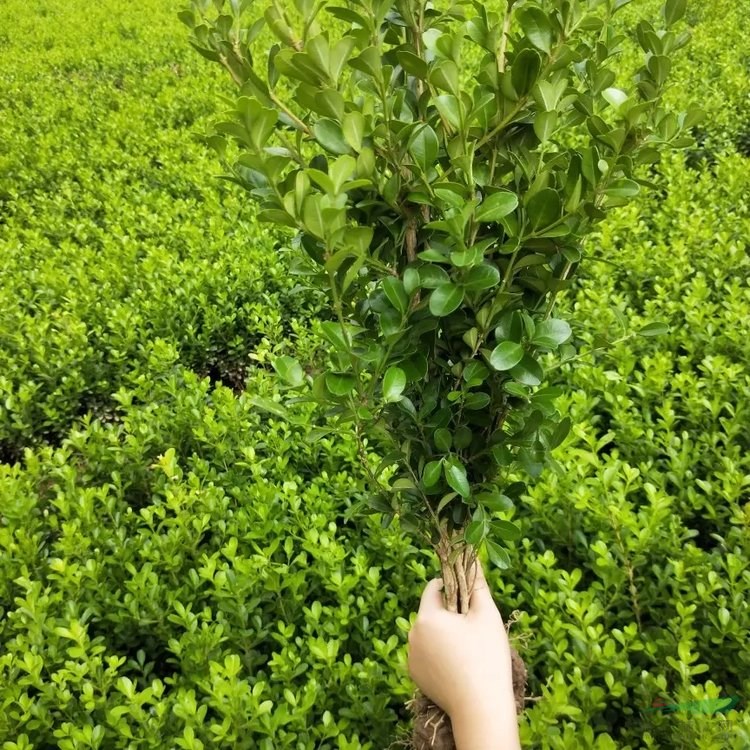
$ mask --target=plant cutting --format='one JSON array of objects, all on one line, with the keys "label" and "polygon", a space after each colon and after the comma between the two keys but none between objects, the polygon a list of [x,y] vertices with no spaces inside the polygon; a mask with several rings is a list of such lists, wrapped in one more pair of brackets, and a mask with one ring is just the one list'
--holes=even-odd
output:
[{"label": "plant cutting", "polygon": [[[658,22],[640,19],[634,31],[643,62],[627,82],[619,81],[615,66],[626,39],[612,19],[629,0],[506,0],[493,9],[479,3],[434,4],[423,0],[350,0],[340,5],[322,0],[258,3],[241,0],[196,0],[180,16],[191,30],[191,42],[203,56],[225,67],[238,89],[208,140],[226,159],[232,178],[259,204],[258,218],[288,231],[295,252],[292,270],[329,299],[331,316],[321,323],[328,359],[311,373],[289,356],[273,363],[284,385],[325,408],[329,426],[316,431],[354,434],[372,486],[358,509],[376,511],[436,550],[445,584],[445,604],[452,612],[465,612],[472,592],[471,571],[481,549],[500,569],[510,566],[506,543],[519,539],[519,528],[503,516],[524,493],[523,477],[536,479],[571,425],[555,405],[561,389],[545,385],[545,367],[576,358],[571,323],[555,314],[557,296],[572,285],[584,259],[582,242],[609,213],[650,187],[645,168],[658,162],[662,150],[690,146],[689,129],[700,119],[697,112],[673,114],[662,103],[673,56],[690,38],[678,28],[686,0],[667,0]],[[435,721],[437,707],[416,700],[414,744],[418,749],[452,746],[449,721]],[[517,706],[522,709],[526,669],[515,654]],[[382,462],[373,468],[366,452],[375,443],[382,451]],[[259,400],[259,406],[289,416],[280,404]],[[655,324],[640,332],[651,336],[661,329]]]}]

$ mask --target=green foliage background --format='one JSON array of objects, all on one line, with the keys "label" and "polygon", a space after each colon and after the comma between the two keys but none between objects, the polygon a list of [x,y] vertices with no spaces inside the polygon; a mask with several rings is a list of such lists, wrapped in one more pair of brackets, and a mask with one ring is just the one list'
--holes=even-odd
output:
[{"label": "green foliage background", "polygon": [[[228,184],[204,179],[217,165],[199,138],[229,82],[189,49],[174,6],[157,0],[97,3],[0,1],[0,552],[0,740],[3,748],[209,748],[380,749],[397,740],[411,688],[404,669],[407,621],[435,561],[376,517],[354,526],[346,513],[365,484],[354,442],[309,439],[308,429],[270,418],[252,405],[251,397],[280,398],[269,359],[286,354],[314,363],[322,302],[298,289],[279,238],[257,224],[244,196]],[[750,741],[745,699],[728,715],[661,714],[647,710],[657,696],[672,702],[750,694],[750,539],[750,307],[748,237],[750,233],[750,8],[728,0],[689,4],[694,40],[681,58],[672,95],[675,105],[696,100],[708,113],[695,149],[659,165],[661,192],[619,211],[589,243],[586,273],[564,303],[577,323],[576,340],[585,349],[656,320],[668,321],[672,333],[659,339],[629,339],[555,374],[555,381],[575,386],[565,405],[577,427],[556,454],[561,470],[547,473],[506,517],[519,524],[525,536],[511,551],[512,570],[489,574],[505,613],[520,611],[512,630],[530,670],[532,701],[522,719],[523,746],[545,748],[747,748]],[[657,2],[636,0],[620,23]]]}]

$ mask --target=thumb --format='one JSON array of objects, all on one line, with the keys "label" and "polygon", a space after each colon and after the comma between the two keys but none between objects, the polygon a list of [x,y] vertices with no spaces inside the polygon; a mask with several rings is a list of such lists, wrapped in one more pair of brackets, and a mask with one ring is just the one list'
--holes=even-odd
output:
[{"label": "thumb", "polygon": [[472,571],[474,578],[474,583],[470,600],[469,615],[481,615],[487,612],[494,611],[498,611],[484,573],[481,563],[477,560],[474,564]]},{"label": "thumb", "polygon": [[444,605],[442,592],[443,584],[443,578],[436,578],[429,581],[424,590],[420,601],[419,614],[423,615],[436,610],[444,610]]}]

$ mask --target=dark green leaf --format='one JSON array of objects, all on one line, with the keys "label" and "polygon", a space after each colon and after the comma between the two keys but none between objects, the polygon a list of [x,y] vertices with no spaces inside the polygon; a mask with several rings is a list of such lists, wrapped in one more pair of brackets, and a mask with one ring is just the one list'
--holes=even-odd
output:
[{"label": "dark green leaf", "polygon": [[460,283],[466,289],[470,291],[479,291],[489,289],[497,285],[500,281],[500,272],[494,265],[484,264],[472,267],[466,274]]},{"label": "dark green leaf", "polygon": [[513,87],[519,97],[525,96],[533,87],[539,77],[542,67],[542,61],[539,53],[531,49],[523,49],[513,62],[511,72]]},{"label": "dark green leaf", "polygon": [[507,541],[516,541],[521,538],[521,532],[518,526],[506,520],[496,520],[491,522],[490,526],[493,533],[496,536]]},{"label": "dark green leaf", "polygon": [[543,229],[554,223],[560,217],[561,207],[561,202],[558,194],[553,188],[545,188],[532,196],[529,200],[526,207],[530,225],[536,231]]},{"label": "dark green leaf", "polygon": [[445,452],[451,451],[452,443],[452,436],[450,432],[447,428],[438,428],[434,434],[434,442],[438,450]]},{"label": "dark green leaf", "polygon": [[451,283],[440,284],[432,293],[429,302],[429,309],[433,316],[440,317],[446,316],[455,311],[462,303],[464,296],[464,289]]},{"label": "dark green leaf", "polygon": [[552,36],[552,29],[549,17],[546,13],[539,8],[535,7],[530,7],[520,12],[518,17],[523,31],[527,39],[537,48],[548,54],[551,52]]},{"label": "dark green leaf", "polygon": [[317,141],[329,152],[340,155],[350,153],[351,150],[344,136],[340,124],[328,118],[320,118],[313,127],[313,132]]},{"label": "dark green leaf", "polygon": [[353,375],[340,373],[328,373],[325,377],[325,384],[332,395],[340,397],[346,396],[355,389],[356,381]]},{"label": "dark green leaf", "polygon": [[438,482],[440,478],[442,467],[442,461],[431,461],[425,465],[422,475],[422,481],[425,488],[434,487]]},{"label": "dark green leaf", "polygon": [[527,354],[523,358],[516,366],[511,369],[510,373],[515,380],[525,385],[536,386],[540,384],[543,378],[543,370],[537,361]]},{"label": "dark green leaf", "polygon": [[480,544],[486,535],[487,527],[485,522],[481,521],[472,521],[466,528],[464,534],[464,538],[467,543],[477,547]]},{"label": "dark green leaf", "polygon": [[399,279],[390,275],[384,279],[382,283],[383,289],[388,299],[395,309],[403,315],[407,311],[409,303],[409,299],[404,287],[403,282]]},{"label": "dark green leaf", "polygon": [[668,28],[672,26],[682,19],[685,14],[687,6],[687,0],[667,0],[663,9],[664,20]]},{"label": "dark green leaf", "polygon": [[495,370],[502,371],[509,370],[517,365],[521,361],[524,356],[524,349],[520,344],[510,341],[504,341],[493,350],[490,356],[490,364]]},{"label": "dark green leaf", "polygon": [[507,550],[491,540],[487,540],[486,545],[489,558],[492,563],[501,570],[510,569],[511,563]]},{"label": "dark green leaf", "polygon": [[476,502],[491,512],[500,512],[507,511],[514,507],[513,501],[508,497],[498,491],[493,492],[484,492],[476,496]]},{"label": "dark green leaf", "polygon": [[549,444],[550,449],[553,449],[561,445],[569,433],[571,428],[571,421],[569,417],[564,417],[556,427],[550,439]]}]

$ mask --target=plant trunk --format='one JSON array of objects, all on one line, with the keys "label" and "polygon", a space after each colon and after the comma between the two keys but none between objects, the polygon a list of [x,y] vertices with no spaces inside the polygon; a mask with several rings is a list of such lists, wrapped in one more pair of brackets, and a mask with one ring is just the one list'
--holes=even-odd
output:
[{"label": "plant trunk", "polygon": [[[452,539],[444,533],[436,549],[441,565],[444,586],[443,590],[446,608],[451,612],[464,613],[468,611],[471,594],[474,582],[472,573],[476,557],[475,549],[464,542],[462,533],[457,533]],[[413,715],[413,726],[412,745],[415,750],[456,750],[450,719],[444,711],[424,695],[418,693],[410,705]],[[521,713],[524,708],[526,681],[526,667],[519,654],[511,647],[513,686],[517,713]]]}]

